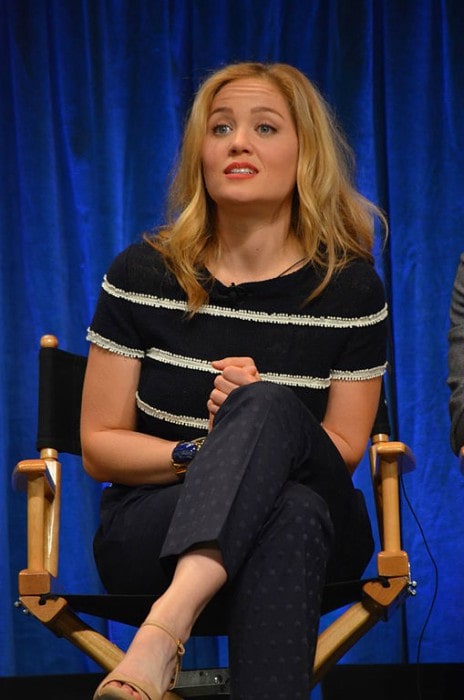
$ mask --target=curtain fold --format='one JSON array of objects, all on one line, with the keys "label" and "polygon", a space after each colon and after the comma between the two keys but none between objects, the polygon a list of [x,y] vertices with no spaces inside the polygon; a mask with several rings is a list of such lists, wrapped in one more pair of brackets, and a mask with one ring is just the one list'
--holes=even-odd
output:
[{"label": "curtain fold", "polygon": [[[461,608],[464,585],[464,481],[449,445],[448,389],[446,384],[448,312],[452,283],[464,241],[464,119],[464,4],[457,0],[271,0],[266,3],[241,0],[0,0],[0,263],[1,307],[0,441],[4,466],[0,496],[0,676],[86,672],[100,670],[73,648],[15,610],[16,576],[26,562],[25,498],[11,489],[11,473],[17,460],[35,456],[37,350],[41,334],[56,333],[63,346],[86,354],[85,332],[94,310],[102,276],[113,256],[145,230],[163,221],[164,199],[192,95],[203,76],[220,65],[237,60],[283,61],[296,65],[319,86],[351,142],[357,157],[357,181],[362,192],[385,209],[390,223],[389,240],[376,248],[377,263],[389,295],[393,349],[389,384],[398,438],[410,445],[417,457],[417,471],[404,477],[403,529],[419,593],[388,625],[378,625],[346,656],[349,663],[393,663],[421,661],[425,663],[464,663]],[[88,478],[74,457],[64,464],[64,489],[74,494],[63,512],[60,566],[65,587],[100,589],[90,546],[98,518],[99,486]],[[190,643],[186,667],[197,662],[215,665],[227,652],[221,638],[209,644]],[[134,630],[111,624],[113,640],[126,645]],[[359,468],[356,478],[362,486],[368,485]]]}]

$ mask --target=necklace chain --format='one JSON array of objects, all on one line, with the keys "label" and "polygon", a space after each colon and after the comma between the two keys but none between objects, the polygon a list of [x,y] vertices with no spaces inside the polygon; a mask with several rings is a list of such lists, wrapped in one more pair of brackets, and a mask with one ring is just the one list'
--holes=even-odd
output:
[{"label": "necklace chain", "polygon": [[295,267],[307,259],[307,256],[304,256],[298,260],[278,275],[279,278],[283,276],[287,273],[289,272]]},{"label": "necklace chain", "polygon": [[[307,260],[308,260],[308,256],[304,256],[298,260],[291,265],[280,273],[276,278],[280,278],[285,275],[298,265]],[[233,282],[231,282],[230,285],[232,287],[238,286]]]}]

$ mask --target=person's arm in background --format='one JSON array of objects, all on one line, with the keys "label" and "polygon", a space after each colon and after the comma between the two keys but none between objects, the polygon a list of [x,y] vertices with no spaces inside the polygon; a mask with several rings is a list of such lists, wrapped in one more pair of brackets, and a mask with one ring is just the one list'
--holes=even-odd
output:
[{"label": "person's arm in background", "polygon": [[450,438],[451,448],[455,454],[459,454],[460,449],[464,444],[464,253],[462,253],[455,277],[452,293],[450,308],[450,327],[448,335],[448,377],[447,382],[451,392],[449,403],[449,412],[451,420]]}]

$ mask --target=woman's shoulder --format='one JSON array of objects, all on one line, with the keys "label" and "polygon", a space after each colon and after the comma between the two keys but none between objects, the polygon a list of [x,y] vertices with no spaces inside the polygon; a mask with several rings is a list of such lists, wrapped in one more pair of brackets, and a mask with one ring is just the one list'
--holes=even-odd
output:
[{"label": "woman's shoulder", "polygon": [[347,305],[358,306],[365,309],[374,308],[384,305],[386,300],[385,288],[382,280],[374,265],[368,261],[363,259],[354,259],[334,274],[331,284],[333,293],[339,296]]},{"label": "woman's shoulder", "polygon": [[160,254],[144,239],[130,244],[115,256],[108,268],[106,278],[109,283],[128,290],[149,293],[158,285],[161,280],[165,282],[169,279],[172,283],[172,276],[167,272]]},{"label": "woman's shoulder", "polygon": [[141,268],[148,266],[151,267],[155,266],[157,267],[162,264],[161,257],[153,247],[149,243],[144,240],[140,240],[131,243],[115,255],[109,266],[108,272],[124,269]]}]

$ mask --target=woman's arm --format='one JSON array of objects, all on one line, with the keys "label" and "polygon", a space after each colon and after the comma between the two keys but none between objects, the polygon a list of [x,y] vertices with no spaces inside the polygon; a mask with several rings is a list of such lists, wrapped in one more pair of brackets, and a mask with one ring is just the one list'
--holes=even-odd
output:
[{"label": "woman's arm", "polygon": [[[348,381],[334,380],[330,385],[327,409],[322,425],[340,452],[351,474],[354,472],[366,449],[379,404],[382,379],[378,377],[370,380],[356,381]],[[213,366],[222,371],[215,379],[214,388],[210,395],[208,406],[213,422],[215,414],[231,392],[239,386],[260,380],[260,376],[252,357],[232,357],[213,362]]]},{"label": "woman's arm", "polygon": [[373,379],[358,381],[346,381],[336,380],[331,382],[326,413],[322,422],[323,427],[334,443],[341,454],[351,474],[354,472],[366,449],[377,411],[379,403],[382,379],[378,377]]},{"label": "woman's arm", "polygon": [[140,361],[115,354],[91,344],[89,353],[83,393],[81,424],[81,437],[84,467],[88,474],[98,481],[114,482],[129,485],[148,484],[167,484],[176,482],[177,478],[171,466],[171,453],[176,443],[144,434],[136,431],[136,409],[135,396],[140,373]]}]

